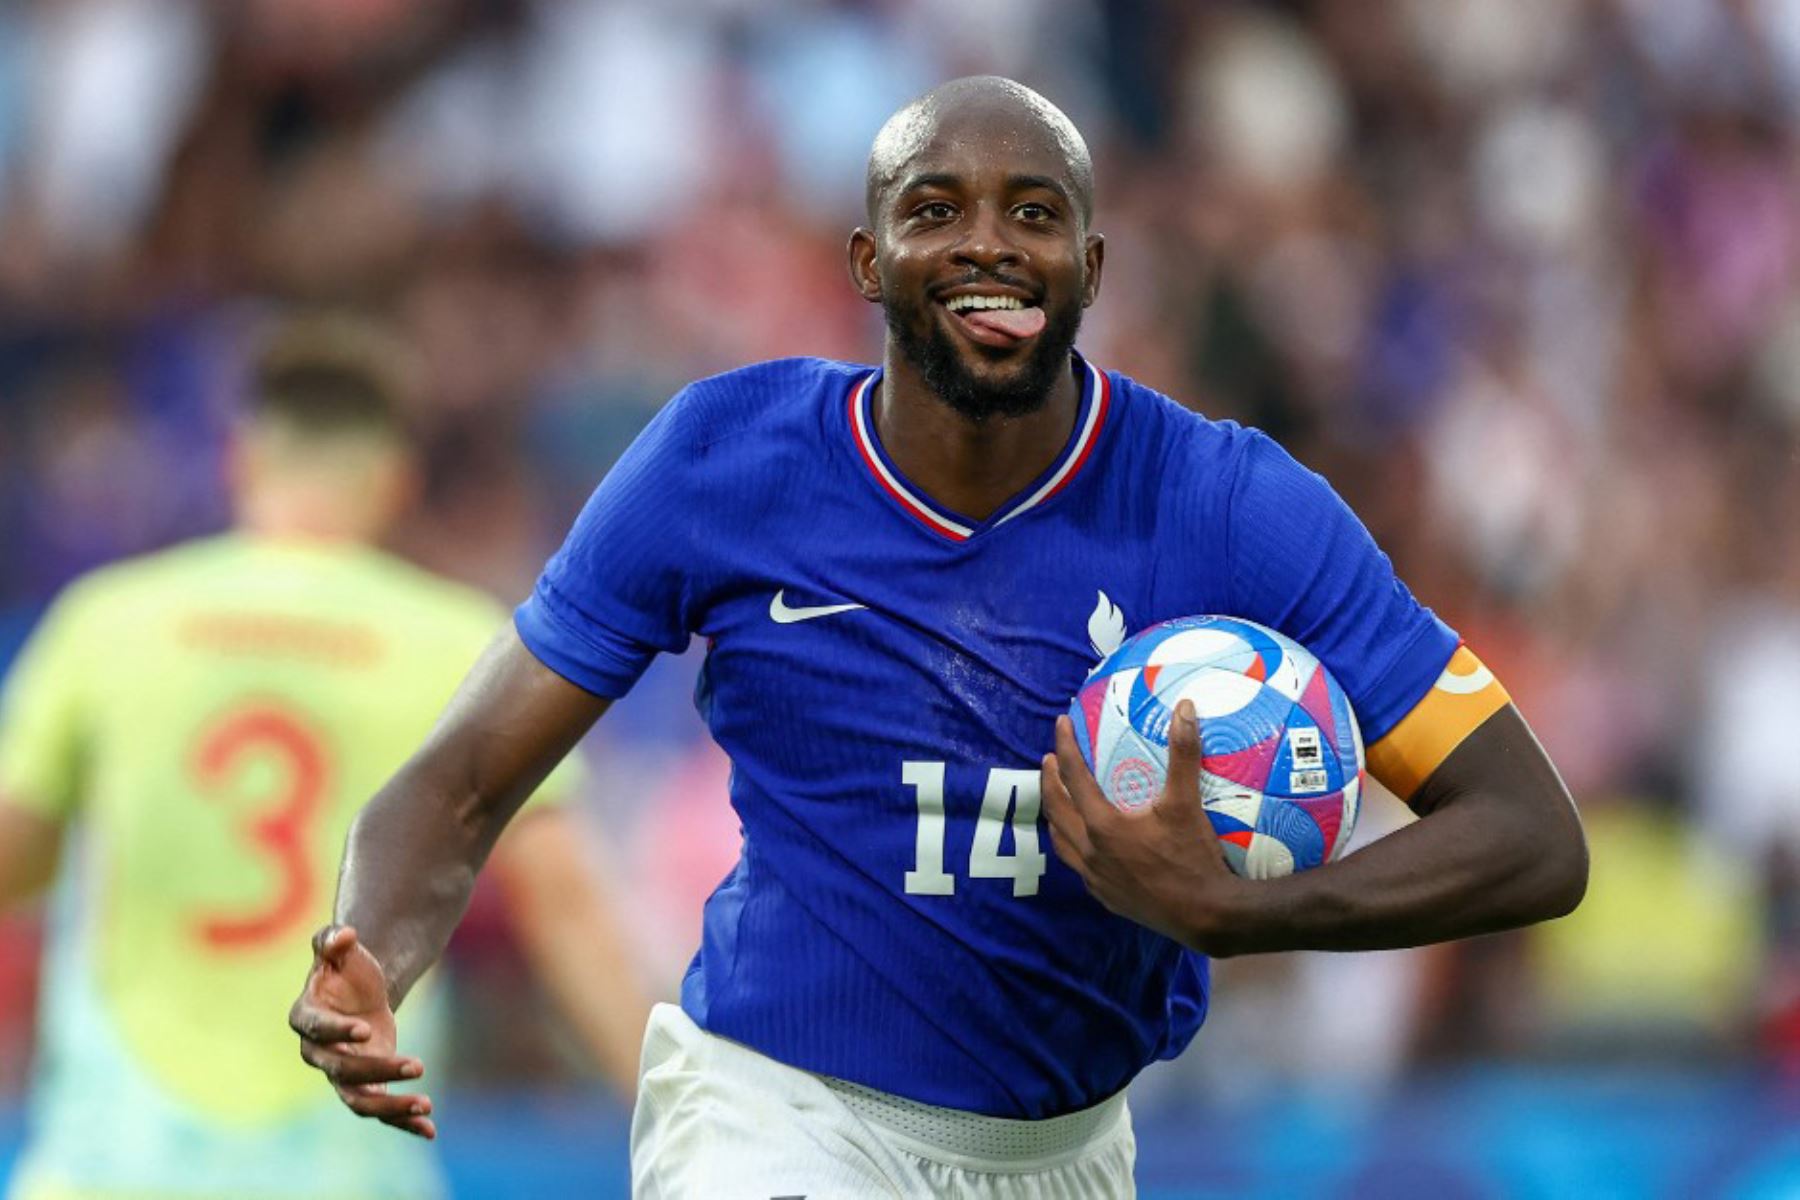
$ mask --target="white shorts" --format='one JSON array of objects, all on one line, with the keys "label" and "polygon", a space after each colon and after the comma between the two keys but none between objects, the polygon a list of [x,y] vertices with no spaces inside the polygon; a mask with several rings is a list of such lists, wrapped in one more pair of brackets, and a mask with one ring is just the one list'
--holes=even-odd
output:
[{"label": "white shorts", "polygon": [[675,1005],[661,1004],[651,1014],[644,1045],[631,1137],[634,1200],[862,1200],[868,1198],[990,1197],[999,1200],[1111,1200],[1136,1196],[1132,1174],[1136,1146],[1123,1092],[1089,1109],[1040,1121],[1008,1120],[931,1106],[786,1066],[740,1044],[708,1034]]}]

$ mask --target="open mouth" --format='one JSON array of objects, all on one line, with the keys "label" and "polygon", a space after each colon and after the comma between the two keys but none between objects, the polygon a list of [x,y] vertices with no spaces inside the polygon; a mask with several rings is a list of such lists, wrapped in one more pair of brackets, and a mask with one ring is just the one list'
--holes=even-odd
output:
[{"label": "open mouth", "polygon": [[1016,296],[988,294],[958,294],[943,301],[944,307],[956,318],[964,333],[978,344],[1000,348],[1017,346],[1039,334],[1048,322],[1041,306],[1028,304]]}]

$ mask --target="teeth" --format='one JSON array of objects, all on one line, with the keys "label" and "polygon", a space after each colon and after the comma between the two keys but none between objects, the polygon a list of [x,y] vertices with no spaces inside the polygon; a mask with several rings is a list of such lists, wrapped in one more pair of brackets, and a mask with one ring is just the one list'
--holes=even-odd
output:
[{"label": "teeth", "polygon": [[1015,297],[995,296],[963,295],[948,300],[945,305],[953,312],[960,312],[975,309],[1020,309],[1024,307],[1023,303]]}]

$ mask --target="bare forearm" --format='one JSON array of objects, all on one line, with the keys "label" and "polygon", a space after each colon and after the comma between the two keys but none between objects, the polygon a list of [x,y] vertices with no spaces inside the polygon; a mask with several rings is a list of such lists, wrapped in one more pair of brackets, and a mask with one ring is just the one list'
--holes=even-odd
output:
[{"label": "bare forearm", "polygon": [[349,832],[338,889],[336,921],[356,928],[360,939],[382,965],[392,1006],[397,1007],[419,977],[439,957],[467,907],[475,880],[505,820],[500,814],[404,770],[366,805]]},{"label": "bare forearm", "polygon": [[1415,946],[1507,929],[1566,914],[1579,901],[1587,867],[1577,830],[1572,839],[1545,837],[1497,796],[1471,796],[1452,807],[1396,832],[1337,863],[1278,880],[1247,881],[1233,894],[1249,902],[1196,918],[1197,940],[1214,956],[1289,950],[1366,950]]},{"label": "bare forearm", "polygon": [[629,1101],[635,1090],[641,1048],[650,1009],[649,999],[626,966],[623,943],[617,939],[595,943],[587,939],[592,931],[576,920],[564,920],[539,933],[539,939],[528,947],[533,965],[605,1078],[620,1096]]},{"label": "bare forearm", "polygon": [[352,927],[382,967],[394,1006],[442,951],[468,903],[477,874],[507,822],[605,708],[608,702],[583,692],[541,665],[508,627],[476,664],[422,749],[367,806],[351,828],[339,883],[336,920]]},{"label": "bare forearm", "polygon": [[37,811],[12,802],[5,795],[0,795],[0,911],[40,894],[54,878],[60,854],[63,825],[42,815]]},{"label": "bare forearm", "polygon": [[598,871],[588,859],[578,821],[563,809],[549,809],[527,815],[506,832],[491,865],[500,882],[523,947],[536,972],[608,1080],[627,1099],[635,1090],[639,1056],[650,1004],[630,956],[627,940]]},{"label": "bare forearm", "polygon": [[1212,953],[1229,954],[1296,949],[1351,950],[1407,947],[1497,931],[1567,914],[1578,904],[1585,890],[1588,866],[1584,839],[1572,801],[1550,761],[1516,710],[1509,706],[1496,713],[1441,765],[1415,799],[1426,817],[1337,863],[1279,880],[1240,883],[1222,906],[1195,915],[1196,938]]}]

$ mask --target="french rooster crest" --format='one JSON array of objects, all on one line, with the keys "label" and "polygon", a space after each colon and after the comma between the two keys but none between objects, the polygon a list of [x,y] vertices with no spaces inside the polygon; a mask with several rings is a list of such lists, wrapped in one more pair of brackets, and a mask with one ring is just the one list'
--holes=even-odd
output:
[{"label": "french rooster crest", "polygon": [[1123,612],[1100,590],[1097,605],[1089,618],[1087,627],[1091,646],[1098,657],[1103,658],[1115,651],[1125,641],[1126,625]]}]

